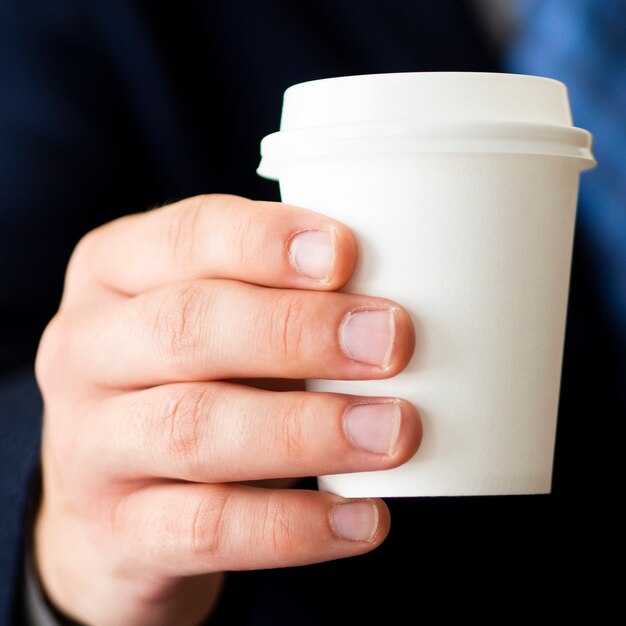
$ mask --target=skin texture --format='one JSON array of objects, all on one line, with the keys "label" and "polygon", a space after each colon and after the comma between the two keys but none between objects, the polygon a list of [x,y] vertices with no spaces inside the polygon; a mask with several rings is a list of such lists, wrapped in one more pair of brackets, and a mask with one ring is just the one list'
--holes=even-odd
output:
[{"label": "skin texture", "polygon": [[391,468],[411,458],[420,443],[421,428],[417,409],[402,399],[357,397],[306,392],[295,381],[307,378],[376,379],[394,376],[406,366],[414,349],[414,330],[409,316],[398,304],[380,298],[336,292],[348,281],[357,259],[357,242],[345,226],[320,214],[278,203],[256,202],[239,197],[213,195],[194,197],[148,213],[123,217],[84,236],[69,264],[61,306],[42,337],[35,370],[45,401],[43,451],[44,493],[35,529],[36,562],[47,594],[61,611],[83,623],[97,625],[195,625],[207,617],[218,601],[225,571],[300,565],[362,554],[378,546],[389,532],[389,512],[381,500],[349,501],[330,494],[288,488],[272,479]]}]

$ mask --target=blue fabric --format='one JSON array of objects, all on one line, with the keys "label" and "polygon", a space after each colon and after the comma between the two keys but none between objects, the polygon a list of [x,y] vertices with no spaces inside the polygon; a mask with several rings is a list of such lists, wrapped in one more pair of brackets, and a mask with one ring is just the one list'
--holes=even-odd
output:
[{"label": "blue fabric", "polygon": [[585,173],[581,180],[578,226],[588,239],[592,256],[591,260],[610,321],[621,343],[626,347],[626,3],[621,0],[526,0],[519,3],[519,37],[510,51],[508,62],[511,71],[546,76],[563,81],[568,87],[575,124],[592,132],[594,136],[594,152],[599,165],[595,170]]}]

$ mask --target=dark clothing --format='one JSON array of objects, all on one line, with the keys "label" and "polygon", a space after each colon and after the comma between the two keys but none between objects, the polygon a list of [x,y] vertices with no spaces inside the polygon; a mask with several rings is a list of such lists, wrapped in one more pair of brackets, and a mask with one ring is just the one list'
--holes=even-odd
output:
[{"label": "dark clothing", "polygon": [[[0,369],[0,624],[9,624],[18,604],[25,504],[37,457],[41,404],[31,370],[39,336],[58,305],[66,263],[76,242],[86,231],[113,218],[199,193],[225,192],[261,199],[279,199],[276,185],[256,176],[260,138],[278,129],[283,90],[292,83],[336,75],[399,71],[497,71],[499,67],[469,8],[459,1],[368,0],[160,2],[132,0],[0,0]],[[588,609],[599,619],[614,605],[621,585],[607,574],[606,564],[621,551],[624,517],[617,508],[625,489],[614,445],[626,413],[619,394],[613,339],[596,296],[596,278],[588,269],[585,231],[577,233],[553,495],[530,497],[403,499],[389,501],[393,522],[391,536],[379,550],[362,557],[302,568],[232,574],[213,624],[246,625],[393,624],[407,616],[414,622],[470,617],[505,622],[518,615],[581,615]],[[397,569],[409,562],[409,576]]]}]

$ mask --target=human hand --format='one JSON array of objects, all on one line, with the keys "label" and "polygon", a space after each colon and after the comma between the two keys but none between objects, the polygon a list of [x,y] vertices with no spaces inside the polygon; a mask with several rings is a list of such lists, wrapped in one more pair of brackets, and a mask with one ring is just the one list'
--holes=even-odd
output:
[{"label": "human hand", "polygon": [[224,571],[301,565],[365,553],[382,543],[389,529],[389,512],[381,500],[347,500],[327,493],[243,485],[242,481],[383,469],[397,466],[410,458],[420,444],[421,428],[416,409],[406,401],[297,391],[277,392],[258,389],[236,382],[243,377],[377,379],[393,376],[409,363],[414,344],[414,330],[408,314],[396,304],[380,298],[334,292],[349,280],[357,255],[355,239],[346,227],[319,214],[286,205],[217,195],[192,198],[149,213],[124,217],[92,231],[79,243],[70,262],[61,307],[43,335],[35,368],[45,404],[42,458],[45,488],[34,535],[39,574],[50,599],[70,617],[90,625],[193,625],[205,618],[216,604]]}]

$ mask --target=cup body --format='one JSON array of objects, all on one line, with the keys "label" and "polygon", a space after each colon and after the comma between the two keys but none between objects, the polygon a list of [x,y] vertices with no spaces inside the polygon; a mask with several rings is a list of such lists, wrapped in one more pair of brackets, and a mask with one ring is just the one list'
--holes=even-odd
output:
[{"label": "cup body", "polygon": [[421,448],[409,463],[392,470],[320,477],[320,488],[346,496],[412,496],[546,493],[550,488],[578,177],[577,167],[561,158],[521,155],[420,155],[343,157],[299,164],[280,178],[283,201],[328,214],[350,226],[359,241],[359,262],[347,291],[391,298],[407,309],[413,317],[417,336],[414,358],[404,372],[386,381],[308,381],[309,390],[406,398],[421,410],[424,432]]},{"label": "cup body", "polygon": [[278,177],[283,201],[311,209],[340,220],[353,230],[359,243],[359,261],[346,291],[391,298],[409,311],[416,327],[416,349],[408,368],[392,379],[371,381],[310,380],[306,386],[313,391],[407,398],[420,409],[424,430],[421,448],[407,464],[391,470],[319,477],[319,488],[347,497],[530,494],[550,492],[579,172],[587,165],[569,154],[540,154],[539,150],[437,149],[431,140],[424,149],[415,149],[421,137],[415,138],[414,148],[372,143],[376,148],[351,150],[349,144],[326,151],[319,148],[282,161]]}]

